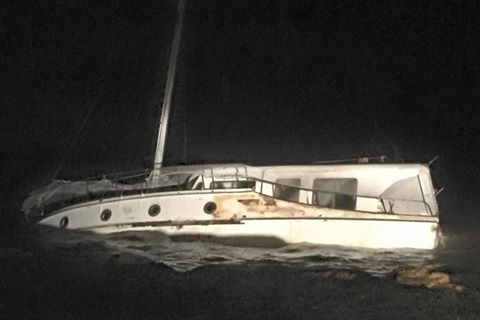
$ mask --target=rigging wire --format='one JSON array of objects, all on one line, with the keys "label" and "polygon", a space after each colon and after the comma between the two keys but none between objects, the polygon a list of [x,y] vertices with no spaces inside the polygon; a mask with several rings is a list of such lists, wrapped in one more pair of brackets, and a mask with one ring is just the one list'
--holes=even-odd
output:
[{"label": "rigging wire", "polygon": [[[381,153],[392,153],[390,152],[385,152],[384,148],[384,144],[388,145],[393,153],[393,161],[397,163],[405,163],[405,161],[401,153],[400,154],[400,149],[396,142],[386,134],[386,133],[378,124],[377,118],[377,114],[374,112],[374,127],[373,138],[370,134],[369,138],[377,149],[381,149]],[[379,146],[378,140],[379,138],[383,139],[383,145],[381,141]]]},{"label": "rigging wire", "polygon": [[72,151],[74,146],[75,146],[79,136],[86,124],[97,104],[100,96],[103,91],[103,85],[100,91],[100,93],[96,95],[94,99],[90,104],[86,113],[82,117],[78,119],[75,125],[72,136],[66,149],[61,158],[57,162],[54,166],[51,172],[52,172],[48,180],[48,181],[52,181],[56,179],[58,174],[62,168],[65,162]]},{"label": "rigging wire", "polygon": [[[142,115],[142,108],[138,107],[137,107],[136,111],[133,117],[132,116],[132,121],[129,122],[130,128],[134,128],[133,129],[132,131],[139,127],[140,121],[140,119]],[[129,168],[132,168],[134,165],[134,160],[136,153],[132,152],[130,152],[128,157],[128,161],[127,164]]]}]

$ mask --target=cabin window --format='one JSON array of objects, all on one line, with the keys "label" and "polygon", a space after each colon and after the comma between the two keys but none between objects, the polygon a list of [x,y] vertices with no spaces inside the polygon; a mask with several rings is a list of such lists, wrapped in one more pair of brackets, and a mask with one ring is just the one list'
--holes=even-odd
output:
[{"label": "cabin window", "polygon": [[273,197],[279,199],[294,202],[299,202],[299,188],[301,184],[301,179],[287,179],[283,178],[281,179],[277,179],[275,185],[273,185]]},{"label": "cabin window", "polygon": [[60,227],[60,228],[65,229],[66,229],[69,223],[69,218],[67,217],[63,217],[60,221],[59,223]]},{"label": "cabin window", "polygon": [[112,214],[112,211],[109,209],[105,209],[101,212],[100,217],[102,221],[107,221],[111,218]]},{"label": "cabin window", "polygon": [[253,188],[254,186],[254,181],[244,180],[236,180],[232,181],[215,181],[210,184],[210,188],[213,189],[234,189]]},{"label": "cabin window", "polygon": [[313,204],[324,207],[350,210],[354,210],[356,205],[357,184],[358,184],[357,179],[349,178],[329,178],[323,179],[315,179],[313,182]]},{"label": "cabin window", "polygon": [[204,212],[207,214],[212,214],[217,210],[217,206],[215,202],[207,202],[204,206]]},{"label": "cabin window", "polygon": [[161,211],[161,207],[157,204],[154,204],[150,206],[148,210],[148,214],[152,217],[153,217],[157,216],[160,212]]}]

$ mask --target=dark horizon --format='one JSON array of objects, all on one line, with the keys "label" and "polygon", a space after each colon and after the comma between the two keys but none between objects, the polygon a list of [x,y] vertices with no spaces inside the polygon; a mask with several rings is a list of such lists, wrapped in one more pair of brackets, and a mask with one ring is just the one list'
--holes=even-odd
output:
[{"label": "dark horizon", "polygon": [[[395,160],[426,162],[438,154],[439,160],[432,166],[438,187],[445,185],[446,189],[439,199],[442,211],[447,210],[450,216],[473,217],[480,203],[475,193],[479,186],[479,166],[475,163],[480,151],[476,105],[479,101],[480,9],[475,2],[390,2],[384,5],[378,3],[266,1],[188,1],[166,152],[166,164],[210,162],[244,162],[252,164],[303,163],[325,160],[385,155]],[[7,44],[13,51],[4,57],[3,100],[7,113],[3,129],[4,143],[2,155],[5,173],[2,189],[8,194],[7,217],[26,194],[62,164],[59,176],[67,176],[72,171],[93,175],[103,172],[150,167],[152,158],[177,1],[152,2],[137,4],[98,4],[88,7],[77,4],[46,3],[29,6],[20,4],[7,9]],[[184,159],[184,126],[188,137],[188,155]]]}]

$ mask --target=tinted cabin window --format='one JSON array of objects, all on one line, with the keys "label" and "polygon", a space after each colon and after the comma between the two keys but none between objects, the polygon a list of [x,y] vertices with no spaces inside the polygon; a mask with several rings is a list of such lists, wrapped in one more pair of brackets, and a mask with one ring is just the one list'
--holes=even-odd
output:
[{"label": "tinted cabin window", "polygon": [[356,179],[348,178],[343,178],[341,179],[315,179],[313,183],[313,204],[324,207],[350,210],[354,210],[356,205],[357,181]]},{"label": "tinted cabin window", "polygon": [[254,181],[242,180],[238,181],[216,181],[211,183],[210,186],[211,189],[236,189],[249,188],[253,188],[254,186]]},{"label": "tinted cabin window", "polygon": [[273,187],[273,197],[279,199],[294,202],[299,202],[299,189],[301,181],[300,179],[276,179],[276,183]]}]

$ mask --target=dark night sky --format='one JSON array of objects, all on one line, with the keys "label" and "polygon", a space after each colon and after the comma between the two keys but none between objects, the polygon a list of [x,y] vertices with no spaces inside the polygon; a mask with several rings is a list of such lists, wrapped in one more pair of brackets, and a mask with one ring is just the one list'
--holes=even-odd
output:
[{"label": "dark night sky", "polygon": [[[202,1],[188,1],[167,151],[167,162],[173,164],[183,162],[183,127],[187,126],[188,162],[306,163],[313,161],[385,154],[393,157],[395,144],[404,160],[425,162],[439,154],[440,160],[434,165],[438,182],[447,186],[442,204],[445,208],[474,214],[479,203],[475,195],[478,189],[480,144],[477,107],[480,93],[480,7],[475,1],[389,1],[384,3],[357,1]],[[160,100],[163,88],[176,8],[176,1],[148,1],[87,6],[83,3],[53,1],[40,4],[18,4],[3,10],[5,26],[2,36],[6,49],[2,54],[2,103],[7,111],[2,119],[2,147],[3,187],[20,195],[46,177],[68,150],[60,175],[67,176],[74,172],[88,174],[149,167],[153,153]],[[75,128],[87,116],[82,131]],[[76,143],[71,143],[77,131]],[[464,199],[468,205],[459,205]]]}]

